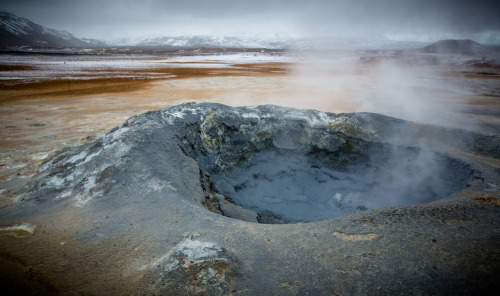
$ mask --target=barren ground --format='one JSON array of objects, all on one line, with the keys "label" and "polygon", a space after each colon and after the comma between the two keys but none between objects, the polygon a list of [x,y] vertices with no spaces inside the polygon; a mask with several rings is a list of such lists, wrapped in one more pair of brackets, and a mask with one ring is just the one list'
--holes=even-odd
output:
[{"label": "barren ground", "polygon": [[[85,142],[103,135],[133,115],[190,101],[222,103],[235,106],[242,105],[272,104],[334,112],[373,111],[417,121],[441,123],[499,134],[500,118],[500,74],[477,71],[442,71],[439,76],[424,77],[396,69],[391,73],[373,65],[357,65],[351,68],[319,65],[304,67],[298,63],[269,61],[246,64],[212,61],[203,63],[181,62],[149,67],[91,68],[59,76],[57,71],[45,75],[48,66],[13,63],[0,64],[0,182],[18,182],[20,187],[55,150]],[[150,283],[135,275],[145,273],[133,264],[161,257],[157,250],[161,241],[147,231],[167,225],[191,238],[201,236],[197,231],[191,234],[176,224],[192,220],[191,216],[178,218],[176,213],[162,224],[156,223],[145,231],[137,214],[129,212],[121,216],[130,216],[130,234],[105,240],[84,242],[73,238],[88,230],[94,219],[111,220],[115,218],[96,208],[79,213],[74,208],[64,211],[43,213],[35,236],[31,229],[3,230],[16,238],[5,237],[0,262],[0,282],[18,294],[53,295],[56,288],[62,291],[79,289],[90,296],[94,290],[102,293],[107,287],[120,287],[109,294],[131,294],[142,289],[138,283]],[[366,256],[371,260],[381,255],[364,250],[353,252],[356,256],[345,257],[341,252],[348,252],[354,247],[342,245],[357,240],[362,242],[372,240],[371,229],[357,228],[347,235],[337,230],[366,224],[345,219],[344,226],[321,224],[298,225],[303,231],[295,232],[294,228],[264,228],[259,224],[245,225],[232,221],[243,231],[235,231],[230,223],[211,229],[206,219],[196,223],[212,231],[200,234],[216,237],[238,246],[251,242],[248,252],[240,251],[239,255],[251,258],[262,255],[273,260],[261,260],[266,268],[254,273],[258,280],[267,280],[268,275],[283,272],[297,276],[297,268],[283,267],[281,262],[290,262],[292,258],[307,261],[309,256],[318,262],[349,263]],[[422,250],[438,252],[437,244],[450,243],[442,248],[455,249],[461,237],[471,237],[457,255],[471,253],[485,259],[478,264],[490,263],[495,254],[476,247],[490,231],[487,227],[471,228],[457,236],[446,223],[435,223],[419,214],[386,226],[384,252],[391,260],[395,253],[402,252],[393,260],[404,269],[403,261],[417,262],[432,272],[446,270],[421,259]],[[497,196],[474,196],[475,203],[490,211],[488,215],[465,214],[461,229],[467,229],[470,221],[481,225],[490,225],[490,218],[497,214],[487,205],[498,201]],[[429,225],[442,227],[426,230],[429,234],[407,237],[406,222],[424,228]],[[280,289],[298,293],[299,288],[290,275],[279,285]],[[6,193],[0,187],[0,208],[10,204],[19,191]],[[332,235],[341,238],[326,251],[324,242]],[[335,277],[335,281],[352,282],[352,274],[346,274],[344,279]],[[497,273],[485,268],[484,274],[493,278]],[[318,269],[309,261],[302,268]],[[456,265],[455,270],[466,270],[469,266]],[[401,217],[400,213],[387,213],[387,217]],[[297,252],[295,245],[310,244]],[[376,219],[372,228],[382,232]],[[411,230],[407,233],[425,233],[423,229]],[[30,236],[32,240],[18,240],[24,236]],[[175,235],[164,232],[166,239]],[[405,241],[410,248],[400,247]],[[152,202],[151,209],[159,211]],[[93,283],[88,279],[100,279]],[[411,99],[398,101],[402,97]]]},{"label": "barren ground", "polygon": [[[306,71],[296,64],[289,62],[267,62],[238,64],[221,61],[197,62],[176,62],[163,66],[131,68],[105,68],[85,69],[84,75],[78,72],[62,78],[51,76],[43,77],[43,71],[35,78],[29,76],[37,67],[24,64],[9,64],[4,62],[0,69],[3,76],[29,74],[27,79],[0,79],[0,131],[2,138],[0,145],[0,182],[19,176],[28,178],[51,152],[66,146],[72,146],[102,135],[128,118],[145,112],[190,101],[217,102],[235,106],[240,105],[274,104],[333,112],[380,111],[394,115],[389,108],[400,109],[398,105],[390,105],[381,92],[381,103],[362,101],[355,99],[367,93],[358,93],[357,87],[366,87],[369,92],[379,82],[370,65],[350,70],[338,67],[326,73],[323,66],[316,72]],[[499,125],[498,83],[500,75],[474,72],[450,72],[443,74],[451,79],[486,82],[497,86],[496,90],[489,89],[481,93],[481,89],[476,93],[459,94],[461,100],[445,102],[446,106],[468,104],[469,117],[494,127]],[[324,80],[325,74],[339,84],[328,87],[329,82]],[[2,196],[1,205],[9,204],[10,200]],[[447,100],[457,93],[451,92],[442,100]]]}]

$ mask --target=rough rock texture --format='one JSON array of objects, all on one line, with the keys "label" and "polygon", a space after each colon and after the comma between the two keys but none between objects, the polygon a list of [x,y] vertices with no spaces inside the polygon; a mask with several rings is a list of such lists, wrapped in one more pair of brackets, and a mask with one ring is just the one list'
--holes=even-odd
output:
[{"label": "rough rock texture", "polygon": [[[499,289],[500,223],[499,213],[500,173],[500,139],[495,136],[411,123],[375,114],[359,113],[338,115],[314,111],[268,106],[233,108],[216,104],[184,104],[133,117],[101,139],[87,144],[58,152],[40,168],[39,175],[23,188],[29,193],[18,196],[18,204],[0,210],[0,249],[2,288],[24,294],[145,295],[285,295],[492,294]],[[428,166],[438,159],[437,184],[448,183],[443,196],[431,195],[431,203],[378,208],[366,206],[351,214],[310,223],[297,223],[301,219],[287,219],[272,212],[268,215],[254,204],[237,203],[219,181],[246,165],[251,170],[257,167],[251,163],[269,151],[279,154],[266,155],[265,160],[291,155],[295,160],[306,154],[304,163],[326,168],[320,173],[312,168],[325,185],[337,178],[335,174],[374,170],[372,175],[383,175],[389,155],[402,156],[404,167],[402,175],[411,180],[420,175],[405,167],[424,162],[427,166],[417,167],[417,171],[426,171]],[[386,196],[407,194],[390,192],[393,182],[384,187],[363,183],[361,188],[387,188]],[[313,195],[288,197],[296,203],[307,202]],[[332,202],[345,200],[342,192],[331,192]],[[367,170],[349,167],[353,161]],[[417,190],[423,183],[403,187]],[[431,185],[426,192],[438,192]],[[372,152],[383,157],[373,159]],[[421,182],[433,181],[426,176]],[[296,194],[302,189],[288,191]]]},{"label": "rough rock texture", "polygon": [[[202,187],[206,193],[211,211],[213,202],[220,202],[219,208],[225,216],[236,217],[246,221],[258,221],[264,223],[290,223],[326,220],[361,210],[386,206],[406,205],[430,202],[448,195],[466,186],[474,177],[474,170],[461,161],[434,151],[422,143],[408,142],[410,134],[406,134],[407,142],[398,134],[381,135],[390,127],[383,127],[378,132],[371,119],[375,114],[335,115],[317,112],[306,112],[267,106],[255,108],[229,110],[225,108],[214,108],[207,113],[202,122],[185,128],[178,140],[183,153],[197,161],[202,172]],[[389,118],[380,118],[380,121],[390,123]],[[407,128],[406,133],[414,133],[411,128]]]}]

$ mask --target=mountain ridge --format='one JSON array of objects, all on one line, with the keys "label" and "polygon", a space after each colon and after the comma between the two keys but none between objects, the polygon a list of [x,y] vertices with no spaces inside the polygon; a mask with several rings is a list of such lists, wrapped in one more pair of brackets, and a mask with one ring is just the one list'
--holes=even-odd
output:
[{"label": "mountain ridge", "polygon": [[[267,36],[220,36],[198,35],[172,36],[167,35],[161,36],[143,36],[132,38],[124,38],[111,41],[104,41],[95,39],[77,38],[67,31],[53,29],[33,22],[26,18],[17,16],[9,12],[0,11],[0,50],[5,51],[23,52],[63,50],[70,52],[74,49],[79,53],[98,50],[104,52],[118,48],[123,51],[132,49],[138,52],[149,51],[147,52],[202,49],[211,50],[215,49],[263,50],[346,50],[375,50],[414,49],[418,48],[422,52],[429,54],[458,54],[491,56],[491,50],[499,47],[486,46],[471,40],[442,40],[425,46],[421,42],[399,41],[381,38],[363,39],[350,38],[338,39],[311,37],[295,38],[281,35]],[[497,52],[494,57],[498,58]]]},{"label": "mountain ridge", "polygon": [[144,47],[148,50],[178,50],[202,48],[211,49],[259,49],[279,50],[294,49],[315,49],[328,48],[332,49],[361,48],[363,44],[369,43],[369,47],[382,48],[400,46],[402,42],[395,42],[388,40],[377,41],[371,40],[332,40],[320,38],[295,38],[281,35],[267,36],[219,36],[197,35],[175,36],[144,36],[132,38],[125,38],[108,41],[82,38],[78,39],[68,32],[49,28],[8,12],[0,12],[0,49],[16,51],[48,50],[66,48],[103,48],[122,47],[137,48]]},{"label": "mountain ridge", "polygon": [[102,45],[103,43],[99,41],[93,40],[88,41],[76,38],[70,33],[66,31],[49,28],[33,22],[28,19],[18,16],[9,12],[0,11],[0,48],[5,49],[16,49],[25,47],[44,48],[78,47],[85,47],[98,45]]}]

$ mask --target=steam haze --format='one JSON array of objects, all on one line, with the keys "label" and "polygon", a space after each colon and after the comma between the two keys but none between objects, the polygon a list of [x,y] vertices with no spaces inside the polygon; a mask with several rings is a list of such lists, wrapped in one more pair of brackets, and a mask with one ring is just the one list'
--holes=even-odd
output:
[{"label": "steam haze", "polygon": [[500,5],[498,1],[434,0],[382,0],[378,1],[362,0],[352,1],[344,0],[330,1],[322,0],[304,1],[266,0],[244,1],[217,0],[213,1],[190,0],[186,1],[166,1],[154,0],[136,1],[98,0],[76,1],[52,0],[41,1],[33,0],[1,1],[0,9],[22,16],[49,27],[68,31],[77,37],[94,38],[106,40],[147,36],[210,35],[257,36],[315,37],[409,40],[431,42],[447,38],[463,39],[468,38],[484,43],[500,43]]},{"label": "steam haze", "polygon": [[[500,44],[500,4],[493,0],[466,1],[462,0],[346,0],[327,1],[269,0],[242,1],[226,0],[204,1],[200,0],[172,1],[149,0],[139,1],[96,0],[78,1],[48,0],[44,1],[28,0],[0,1],[0,10],[8,11],[54,29],[66,30],[77,37],[94,38],[110,41],[126,38],[193,35],[281,38],[310,38],[334,44],[329,49],[340,49],[347,44],[348,49],[380,49],[378,41],[414,41],[388,44],[410,44],[415,48],[443,39],[471,39],[482,44]],[[236,105],[268,103],[336,112],[353,112],[358,111],[375,112],[412,121],[472,129],[477,129],[477,120],[464,116],[472,93],[496,94],[497,87],[493,85],[479,85],[477,81],[465,84],[459,80],[443,75],[441,66],[399,64],[393,55],[390,59],[378,59],[378,63],[368,64],[359,61],[379,53],[359,51],[326,50],[324,54],[299,47],[298,60],[286,82],[281,81],[281,89],[271,85],[267,101],[253,100],[253,93],[247,93],[244,89],[254,89],[243,83],[237,92],[224,100]],[[462,64],[470,61],[461,56]]]}]

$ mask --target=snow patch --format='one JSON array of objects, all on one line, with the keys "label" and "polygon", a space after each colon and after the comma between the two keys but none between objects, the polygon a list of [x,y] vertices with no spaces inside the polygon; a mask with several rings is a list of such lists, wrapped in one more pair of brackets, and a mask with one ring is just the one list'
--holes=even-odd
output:
[{"label": "snow patch", "polygon": [[[103,141],[105,145],[110,144],[113,142],[117,141],[123,134],[127,132],[130,128],[126,127],[121,127],[106,135],[103,139]],[[105,149],[107,148],[106,146]]]},{"label": "snow patch", "polygon": [[173,124],[176,119],[182,119],[187,113],[185,112],[189,112],[192,114],[197,114],[201,111],[201,107],[199,106],[193,108],[188,102],[187,104],[181,105],[174,111],[172,108],[168,108],[165,112],[162,112],[162,117],[167,123],[172,124]]},{"label": "snow patch", "polygon": [[250,118],[260,119],[260,116],[256,113],[243,113],[242,112],[241,117],[249,119]]},{"label": "snow patch", "polygon": [[48,185],[53,185],[51,186],[59,187],[63,186],[66,180],[66,178],[61,178],[57,176],[55,176],[51,178],[51,179],[48,183]]},{"label": "snow patch", "polygon": [[27,237],[33,235],[36,228],[36,225],[35,225],[28,223],[23,223],[23,224],[4,227],[0,227],[0,236],[4,235],[7,236],[12,236],[18,238],[22,238]]},{"label": "snow patch", "polygon": [[316,112],[316,116],[312,116],[307,118],[311,126],[320,125],[318,124],[323,124],[327,123],[330,118],[325,112],[318,112],[320,111]]},{"label": "snow patch", "polygon": [[67,191],[57,196],[56,197],[55,199],[61,199],[66,198],[72,195],[72,192],[71,191]]},{"label": "snow patch", "polygon": [[165,191],[177,191],[177,189],[171,185],[171,182],[168,182],[163,180],[154,179],[150,181],[149,182],[150,186],[153,190],[158,192]]},{"label": "snow patch", "polygon": [[83,151],[78,154],[73,156],[67,160],[66,160],[65,164],[71,163],[75,163],[80,160],[84,159],[87,155],[88,154],[84,151]]},{"label": "snow patch", "polygon": [[74,198],[75,202],[75,206],[80,208],[84,206],[92,199],[99,196],[104,192],[100,191],[99,191],[92,194],[79,194]]},{"label": "snow patch", "polygon": [[97,156],[101,153],[102,149],[99,150],[99,151],[89,155],[87,155],[85,159],[80,163],[77,165],[81,165],[86,163],[93,159],[93,158]]},{"label": "snow patch", "polygon": [[93,189],[96,185],[96,178],[95,176],[92,176],[88,177],[87,181],[84,185],[84,190],[88,192]]},{"label": "snow patch", "polygon": [[183,111],[174,111],[176,112],[169,113],[168,116],[163,115],[163,117],[167,122],[168,124],[172,125],[176,119],[182,119],[184,116],[185,115]]},{"label": "snow patch", "polygon": [[[167,271],[173,270],[185,266],[184,263],[193,264],[205,262],[217,257],[221,249],[217,247],[214,243],[208,242],[203,242],[189,239],[180,243],[158,259],[148,264],[141,266],[139,270],[144,270],[154,268],[168,260],[168,261],[164,268]],[[180,261],[179,258],[183,258]]]}]

